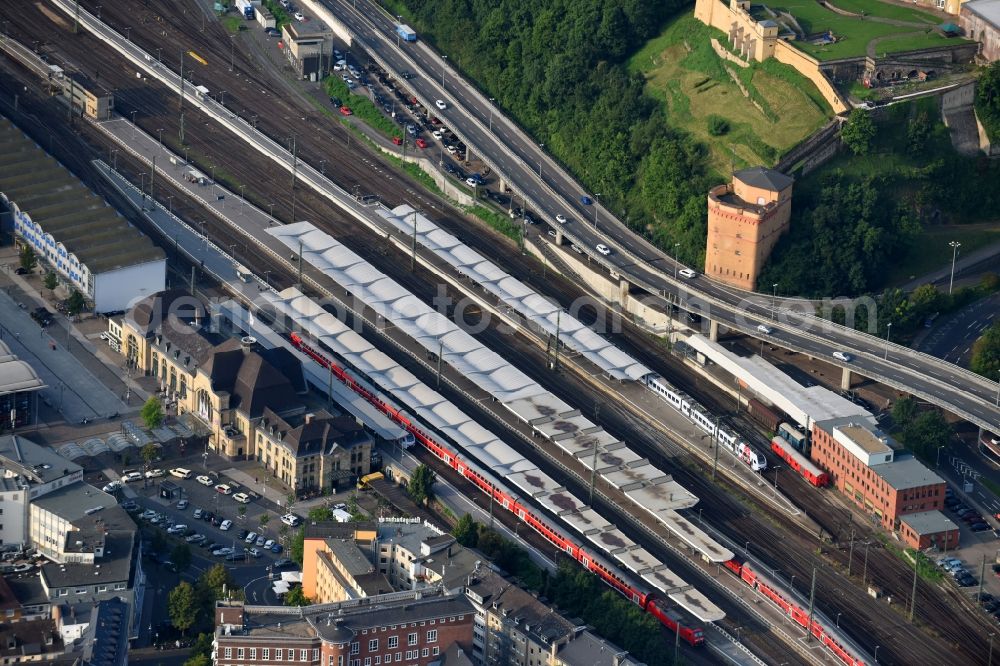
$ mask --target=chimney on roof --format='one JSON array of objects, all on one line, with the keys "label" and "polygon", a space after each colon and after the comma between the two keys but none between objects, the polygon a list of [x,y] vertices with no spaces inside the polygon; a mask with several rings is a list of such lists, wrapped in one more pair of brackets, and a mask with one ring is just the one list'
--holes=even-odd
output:
[{"label": "chimney on roof", "polygon": [[241,338],[241,346],[244,354],[249,354],[252,350],[257,341],[255,337],[251,336],[245,336]]}]

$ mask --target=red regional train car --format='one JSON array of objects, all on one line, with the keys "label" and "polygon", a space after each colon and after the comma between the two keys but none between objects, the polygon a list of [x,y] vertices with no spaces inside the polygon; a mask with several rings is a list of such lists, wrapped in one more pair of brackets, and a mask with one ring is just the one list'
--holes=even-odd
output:
[{"label": "red regional train car", "polygon": [[687,620],[674,609],[660,604],[664,603],[651,592],[630,584],[615,573],[615,569],[595,553],[586,550],[541,518],[531,506],[522,503],[489,474],[468,461],[415,425],[406,414],[388,404],[351,377],[343,368],[309,344],[296,332],[289,335],[292,344],[320,365],[328,369],[342,382],[413,435],[416,440],[434,455],[493,498],[495,502],[515,515],[561,551],[572,557],[588,570],[599,577],[608,585],[652,615],[692,646],[701,646],[705,641],[703,628],[692,618]]},{"label": "red regional train car", "polygon": [[810,625],[809,612],[793,601],[786,599],[774,584],[764,575],[757,572],[738,557],[724,563],[724,566],[749,587],[755,590],[768,599],[802,628],[808,627],[813,636],[836,656],[840,662],[846,666],[865,666],[865,662],[852,654],[850,650],[836,639],[821,622],[813,618]]},{"label": "red regional train car", "polygon": [[785,440],[777,436],[772,439],[771,446],[772,451],[789,464],[789,466],[805,478],[808,482],[817,487],[826,487],[829,483],[829,476],[827,472],[823,471]]}]

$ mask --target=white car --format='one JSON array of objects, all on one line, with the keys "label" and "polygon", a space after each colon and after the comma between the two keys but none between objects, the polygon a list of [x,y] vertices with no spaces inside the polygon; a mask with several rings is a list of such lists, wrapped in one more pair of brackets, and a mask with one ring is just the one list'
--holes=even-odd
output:
[{"label": "white car", "polygon": [[205,540],[206,537],[200,534],[195,534],[185,538],[186,543],[199,543]]},{"label": "white car", "polygon": [[185,532],[189,527],[185,524],[176,524],[166,530],[168,534],[181,534]]},{"label": "white car", "polygon": [[679,275],[687,279],[692,279],[697,277],[697,273],[693,270],[688,268],[683,268],[678,271]]},{"label": "white car", "polygon": [[347,64],[345,60],[339,60],[334,64],[333,71],[342,71],[346,70]]},{"label": "white car", "polygon": [[257,558],[261,556],[260,550],[259,552],[258,549],[254,547],[255,548],[251,548],[245,549],[245,552],[249,553],[252,557]]},{"label": "white car", "polygon": [[146,478],[158,478],[162,477],[166,475],[165,471],[161,469],[154,469],[146,472],[145,475]]},{"label": "white car", "polygon": [[472,187],[476,187],[478,185],[478,181],[474,178],[470,177],[465,180],[466,184]]},{"label": "white car", "polygon": [[764,324],[759,324],[757,327],[757,331],[765,335],[769,335],[773,332],[771,328]]},{"label": "white car", "polygon": [[281,522],[291,527],[295,527],[302,521],[299,517],[291,513],[289,513],[284,515],[280,517]]},{"label": "white car", "polygon": [[218,557],[223,557],[230,554],[235,551],[230,547],[223,547],[212,552],[212,555]]},{"label": "white car", "polygon": [[845,362],[850,362],[852,358],[851,355],[841,351],[836,351],[831,355],[836,359]]},{"label": "white car", "polygon": [[597,244],[595,247],[598,252],[603,255],[606,256],[610,255],[611,251],[609,247],[603,244]]},{"label": "white car", "polygon": [[229,485],[225,484],[219,484],[215,486],[215,490],[220,493],[225,495],[229,495],[233,494],[233,490]]},{"label": "white car", "polygon": [[435,101],[435,103],[436,107],[441,110],[445,110],[448,108],[448,104],[443,100],[439,99]]},{"label": "white car", "polygon": [[212,480],[209,476],[201,475],[196,477],[196,481],[201,484],[206,486],[210,486],[214,485]]},{"label": "white car", "polygon": [[129,472],[122,476],[121,481],[123,483],[127,483],[135,481],[142,480],[144,476],[139,472]]},{"label": "white car", "polygon": [[257,538],[257,534],[253,532],[251,532],[245,537],[245,542],[249,544],[253,544],[256,542]]},{"label": "white car", "polygon": [[563,214],[557,214],[556,217],[556,221],[561,224],[565,224],[568,222],[568,218]]},{"label": "white car", "polygon": [[176,506],[177,510],[185,510],[189,505],[189,501],[186,499],[183,499],[179,500]]},{"label": "white car", "polygon": [[304,15],[300,12],[296,12],[294,13],[294,17],[298,22],[303,22],[305,19]]},{"label": "white car", "polygon": [[457,153],[457,147],[453,145],[448,145],[446,148],[447,152],[449,152],[449,154],[453,154]]},{"label": "white car", "polygon": [[264,544],[264,548],[269,550],[274,546],[276,542],[272,539],[267,539]]},{"label": "white car", "polygon": [[193,512],[193,515],[195,519],[201,519],[202,516],[204,512],[203,509],[199,508],[195,508]]},{"label": "white car", "polygon": [[228,531],[232,526],[232,521],[228,519],[223,521],[222,522],[219,527],[221,531]]},{"label": "white car", "polygon": [[102,487],[102,490],[107,493],[111,493],[119,490],[122,486],[121,482],[117,481],[112,481]]},{"label": "white car", "polygon": [[442,139],[444,135],[442,131],[440,130],[435,130],[432,134],[432,135],[435,139],[440,140]]},{"label": "white car", "polygon": [[258,547],[263,547],[267,540],[266,537],[265,537],[261,535],[257,537],[255,541],[255,545]]},{"label": "white car", "polygon": [[244,493],[240,492],[242,493],[237,493],[232,496],[233,499],[238,502],[244,504],[248,504],[250,501],[250,497]]}]

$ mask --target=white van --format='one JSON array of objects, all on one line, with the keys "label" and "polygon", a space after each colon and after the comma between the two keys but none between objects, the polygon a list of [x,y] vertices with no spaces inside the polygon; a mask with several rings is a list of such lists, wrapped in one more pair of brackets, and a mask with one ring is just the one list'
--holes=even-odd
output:
[{"label": "white van", "polygon": [[192,471],[184,468],[172,468],[169,473],[173,476],[179,478],[186,479],[190,479],[192,475]]},{"label": "white van", "polygon": [[687,268],[683,268],[678,271],[679,275],[685,278],[690,279],[697,277],[697,272],[691,269]]}]

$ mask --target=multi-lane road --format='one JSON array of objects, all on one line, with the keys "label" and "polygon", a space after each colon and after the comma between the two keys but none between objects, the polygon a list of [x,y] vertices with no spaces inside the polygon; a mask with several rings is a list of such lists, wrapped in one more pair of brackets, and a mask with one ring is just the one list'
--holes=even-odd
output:
[{"label": "multi-lane road", "polygon": [[[398,43],[394,20],[367,0],[321,0],[322,4],[352,32],[355,41],[392,73],[407,70],[417,75],[407,83],[420,102],[433,109],[437,100],[446,101],[448,108],[434,112],[518,194],[570,240],[590,254],[593,259],[650,293],[650,300],[665,308],[665,296],[727,327],[760,337],[757,326],[764,322],[773,332],[767,336],[769,343],[809,354],[935,403],[984,428],[995,431],[1000,423],[1000,384],[978,376],[956,365],[876,337],[831,324],[814,317],[812,305],[783,300],[774,309],[772,296],[740,291],[702,276],[689,280],[677,277],[678,266],[671,258],[631,231],[603,207],[581,203],[586,191],[480,92],[455,73],[444,56],[439,55],[422,42]],[[612,253],[604,257],[593,248],[600,243],[610,246]],[[852,358],[846,362],[833,358],[834,351],[846,352]],[[569,219],[564,225],[555,221],[558,214]]]}]

